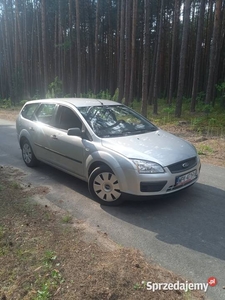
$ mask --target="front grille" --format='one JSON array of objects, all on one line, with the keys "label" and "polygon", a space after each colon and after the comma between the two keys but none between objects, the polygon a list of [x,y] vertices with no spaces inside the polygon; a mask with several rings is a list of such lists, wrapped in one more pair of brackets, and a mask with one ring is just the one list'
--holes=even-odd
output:
[{"label": "front grille", "polygon": [[197,157],[195,157],[185,160],[179,162],[171,165],[167,166],[171,173],[177,173],[185,171],[190,169],[196,165],[197,165]]},{"label": "front grille", "polygon": [[158,182],[141,182],[140,185],[140,191],[143,192],[157,192],[161,190],[162,190],[162,188],[166,185],[167,181],[160,181]]}]

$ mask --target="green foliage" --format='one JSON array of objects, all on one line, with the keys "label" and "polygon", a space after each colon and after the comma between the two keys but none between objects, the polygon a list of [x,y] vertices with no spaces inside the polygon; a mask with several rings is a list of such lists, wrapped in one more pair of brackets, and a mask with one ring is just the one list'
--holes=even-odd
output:
[{"label": "green foliage", "polygon": [[170,107],[166,107],[162,109],[162,112],[167,114],[167,121],[165,118],[165,122],[169,122],[171,119],[171,118],[175,111],[175,107],[173,106],[168,106]]},{"label": "green foliage", "polygon": [[11,187],[14,189],[18,189],[16,190],[20,189],[21,189],[21,188],[20,184],[14,181],[11,183]]},{"label": "green foliage", "polygon": [[203,103],[206,95],[205,92],[201,91],[203,92],[199,92],[196,99],[197,101],[197,103]]},{"label": "green foliage", "polygon": [[37,293],[37,297],[34,298],[34,300],[45,300],[50,299],[51,294],[50,293],[50,287],[48,283],[44,283],[41,287],[40,291],[39,289]]},{"label": "green foliage", "polygon": [[5,108],[3,109],[10,108],[11,108],[12,104],[11,99],[9,98],[7,99],[0,99],[0,108]]},{"label": "green foliage", "polygon": [[222,92],[224,95],[225,91],[225,82],[221,82],[223,83],[216,85],[216,87],[217,91]]},{"label": "green foliage", "polygon": [[0,225],[0,240],[3,238],[4,234],[4,227]]},{"label": "green foliage", "polygon": [[85,98],[100,99],[111,100],[112,98],[112,97],[109,92],[108,90],[104,91],[101,91],[97,94],[96,95],[94,94],[90,91],[87,93],[85,93],[81,94],[81,98]]},{"label": "green foliage", "polygon": [[135,283],[133,287],[135,290],[146,289],[147,283],[146,281],[142,281],[141,283]]},{"label": "green foliage", "polygon": [[200,117],[196,117],[192,119],[191,120],[191,125],[193,128],[197,128],[202,124],[203,120],[204,119]]},{"label": "green foliage", "polygon": [[10,247],[7,241],[6,236],[7,236],[6,231],[4,226],[0,225],[0,257],[8,254],[9,250],[10,252]]},{"label": "green foliage", "polygon": [[33,95],[32,100],[36,100],[41,99],[41,95],[39,90],[36,90],[35,94]]},{"label": "green foliage", "polygon": [[19,104],[21,106],[22,106],[28,101],[26,100],[21,100]]},{"label": "green foliage", "polygon": [[206,155],[208,151],[208,153],[213,153],[213,150],[210,146],[202,144],[202,146],[201,144],[198,148],[198,154],[201,155]]},{"label": "green foliage", "polygon": [[117,88],[112,98],[113,101],[118,101],[119,93],[119,89]]},{"label": "green foliage", "polygon": [[34,300],[45,300],[52,299],[52,296],[55,290],[65,281],[60,273],[55,267],[59,266],[59,264],[53,264],[57,257],[56,253],[53,251],[49,250],[47,251],[46,251],[43,258],[43,262],[47,272],[45,276],[41,277],[40,277],[36,280],[36,284],[40,286],[37,292],[37,294]]},{"label": "green foliage", "polygon": [[218,99],[221,104],[221,106],[225,108],[225,82],[223,82],[217,85],[216,86],[216,90],[217,90],[219,95],[218,96],[219,99]]},{"label": "green foliage", "polygon": [[211,112],[212,114],[213,108],[210,104],[206,104],[205,106],[204,104],[203,111],[204,112],[205,112],[207,116],[208,116]]},{"label": "green foliage", "polygon": [[62,222],[65,223],[71,223],[72,221],[72,216],[70,215],[66,215],[62,217]]},{"label": "green foliage", "polygon": [[96,99],[97,98],[95,94],[94,94],[90,91],[86,93],[82,93],[81,96],[81,98],[89,98]]},{"label": "green foliage", "polygon": [[55,252],[48,250],[45,252],[45,255],[43,259],[44,264],[47,266],[51,266],[53,261],[55,261],[57,257],[55,253]]},{"label": "green foliage", "polygon": [[100,99],[112,100],[110,99],[112,98],[108,90],[104,91],[102,91],[97,95],[97,99],[99,96],[99,100]]},{"label": "green foliage", "polygon": [[66,51],[68,51],[71,47],[71,41],[67,38],[64,43],[56,45],[54,46],[57,48],[61,48],[65,50]]},{"label": "green foliage", "polygon": [[207,116],[211,113],[212,113],[214,109],[212,105],[210,104],[205,104],[204,102],[200,101],[199,101],[196,106],[196,111],[198,112],[202,112],[206,114]]},{"label": "green foliage", "polygon": [[46,95],[46,98],[55,98],[62,97],[62,81],[57,77],[55,77],[55,80],[51,83],[50,83],[48,87],[48,91]]}]

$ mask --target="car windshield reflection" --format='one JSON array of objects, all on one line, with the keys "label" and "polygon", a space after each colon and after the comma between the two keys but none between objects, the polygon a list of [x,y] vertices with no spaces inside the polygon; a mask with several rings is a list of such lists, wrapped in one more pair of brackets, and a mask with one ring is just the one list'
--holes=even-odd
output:
[{"label": "car windshield reflection", "polygon": [[116,137],[123,136],[140,134],[157,130],[157,127],[141,116],[128,108],[122,105],[117,105],[113,106],[98,106],[80,107],[78,108],[80,112],[91,127],[95,134],[100,137],[104,138],[111,137]]}]

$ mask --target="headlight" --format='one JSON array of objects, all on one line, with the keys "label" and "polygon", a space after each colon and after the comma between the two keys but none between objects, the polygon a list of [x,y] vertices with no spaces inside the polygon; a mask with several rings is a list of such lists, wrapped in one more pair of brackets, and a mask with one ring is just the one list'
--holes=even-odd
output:
[{"label": "headlight", "polygon": [[154,162],[142,160],[134,159],[132,159],[132,162],[136,165],[137,169],[140,174],[149,174],[164,173],[164,169],[158,164]]}]

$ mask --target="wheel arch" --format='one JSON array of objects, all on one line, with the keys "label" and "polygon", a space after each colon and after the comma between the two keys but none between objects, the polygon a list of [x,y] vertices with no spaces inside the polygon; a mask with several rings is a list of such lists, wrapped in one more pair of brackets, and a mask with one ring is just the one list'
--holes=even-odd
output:
[{"label": "wheel arch", "polygon": [[20,140],[19,141],[20,147],[22,150],[22,143],[26,140],[28,140],[29,141],[26,136],[21,136]]},{"label": "wheel arch", "polygon": [[122,168],[119,162],[116,158],[109,154],[104,152],[97,152],[89,156],[86,161],[86,171],[87,169],[85,176],[87,180],[88,181],[91,174],[96,168],[101,166],[105,166],[111,170],[113,174],[115,174],[119,180],[120,190],[122,191],[126,191],[128,187],[128,184],[126,176],[126,172],[124,168]]},{"label": "wheel arch", "polygon": [[121,167],[119,161],[120,160],[110,153],[108,153],[104,151],[94,151],[96,152],[92,152],[87,158],[86,161],[85,165],[86,164],[85,168],[86,170],[86,174],[87,180],[94,169],[100,166],[105,166],[109,168],[114,174],[119,175],[118,173],[122,172],[121,171]]},{"label": "wheel arch", "polygon": [[102,166],[106,166],[107,167],[113,172],[112,168],[106,163],[102,161],[95,161],[89,166],[88,173],[88,179],[90,175],[93,171],[94,170],[98,167]]},{"label": "wheel arch", "polygon": [[30,138],[29,132],[27,130],[23,129],[20,133],[19,135],[19,139],[18,137],[20,147],[22,150],[22,144],[24,140],[28,140],[29,143],[30,141],[29,136]]}]

